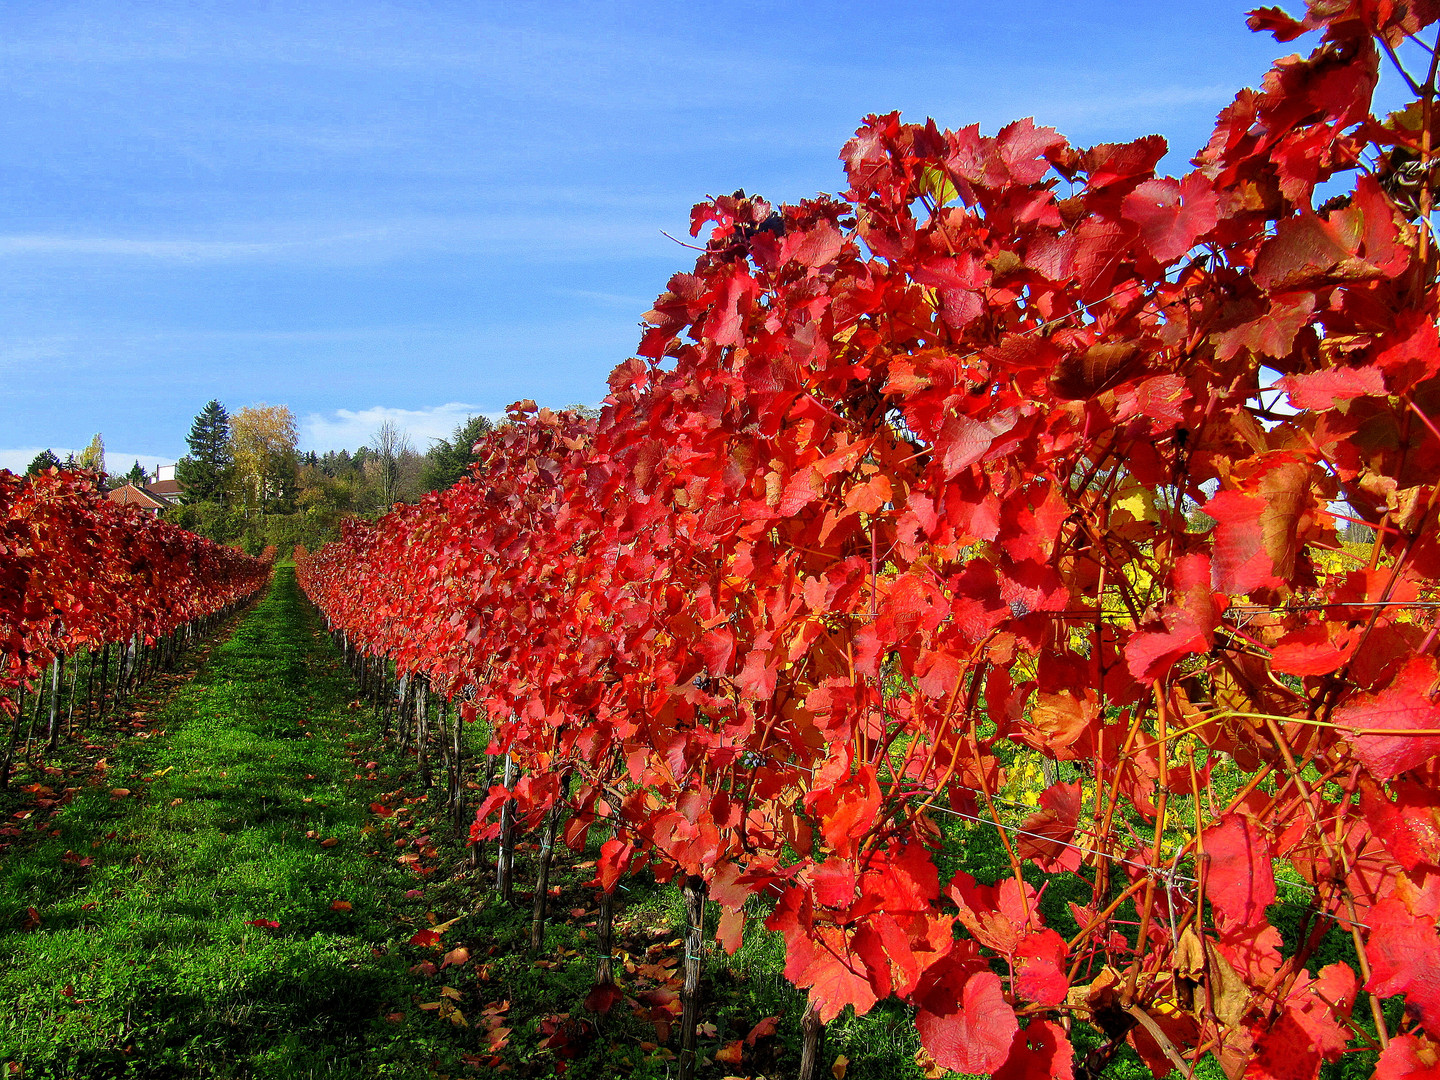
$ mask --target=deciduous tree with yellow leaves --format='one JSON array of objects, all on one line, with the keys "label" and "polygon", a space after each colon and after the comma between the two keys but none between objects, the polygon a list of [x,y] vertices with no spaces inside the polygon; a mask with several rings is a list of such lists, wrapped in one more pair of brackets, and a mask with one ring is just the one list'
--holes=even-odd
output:
[{"label": "deciduous tree with yellow leaves", "polygon": [[259,509],[261,513],[292,496],[296,476],[298,432],[294,416],[288,406],[260,404],[242,409],[231,419],[231,446],[234,464],[235,492],[239,503],[247,509]]}]

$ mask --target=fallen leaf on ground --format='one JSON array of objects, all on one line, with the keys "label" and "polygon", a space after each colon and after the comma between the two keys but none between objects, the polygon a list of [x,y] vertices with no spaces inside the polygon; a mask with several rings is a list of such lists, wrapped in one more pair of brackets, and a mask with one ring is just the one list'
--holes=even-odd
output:
[{"label": "fallen leaf on ground", "polygon": [[779,1017],[771,1016],[763,1019],[754,1026],[744,1040],[747,1046],[754,1046],[757,1040],[773,1035],[778,1027]]},{"label": "fallen leaf on ground", "polygon": [[462,946],[451,950],[445,954],[442,960],[441,967],[464,965],[470,958],[470,954],[468,949]]},{"label": "fallen leaf on ground", "polygon": [[742,1041],[737,1039],[727,1044],[714,1054],[715,1061],[730,1065],[737,1065],[741,1063],[743,1055],[743,1046]]}]

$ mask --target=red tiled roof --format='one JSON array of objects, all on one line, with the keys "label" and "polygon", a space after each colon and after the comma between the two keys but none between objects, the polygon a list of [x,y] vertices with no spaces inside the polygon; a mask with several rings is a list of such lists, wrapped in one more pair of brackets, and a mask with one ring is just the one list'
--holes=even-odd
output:
[{"label": "red tiled roof", "polygon": [[127,483],[121,487],[114,489],[107,493],[107,498],[123,505],[131,505],[157,511],[165,509],[170,505],[167,501],[145,488],[138,487],[132,483]]}]

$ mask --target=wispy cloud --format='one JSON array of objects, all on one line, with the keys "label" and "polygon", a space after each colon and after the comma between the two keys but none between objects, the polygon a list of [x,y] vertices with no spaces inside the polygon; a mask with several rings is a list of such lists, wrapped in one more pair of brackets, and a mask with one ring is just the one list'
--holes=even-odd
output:
[{"label": "wispy cloud", "polygon": [[479,407],[457,402],[452,402],[427,408],[407,409],[379,406],[358,410],[340,409],[330,413],[309,413],[300,423],[302,449],[320,452],[343,449],[354,450],[373,441],[374,434],[384,422],[390,421],[403,433],[409,436],[416,449],[424,452],[434,439],[448,438],[459,424],[483,411]]},{"label": "wispy cloud", "polygon": [[133,257],[190,261],[209,259],[229,259],[267,254],[284,245],[220,241],[137,239],[52,235],[0,236],[0,256],[25,254]]},{"label": "wispy cloud", "polygon": [[97,258],[178,263],[272,263],[377,264],[419,255],[440,254],[504,257],[536,261],[624,257],[667,252],[661,229],[675,228],[680,200],[674,200],[668,214],[658,212],[598,215],[593,206],[539,214],[525,206],[492,213],[414,216],[343,223],[312,221],[253,223],[250,231],[268,235],[238,239],[32,234],[0,235],[0,259],[91,260]]},{"label": "wispy cloud", "polygon": [[559,295],[586,301],[602,306],[619,308],[639,314],[648,309],[654,301],[640,296],[582,289],[556,289]]}]

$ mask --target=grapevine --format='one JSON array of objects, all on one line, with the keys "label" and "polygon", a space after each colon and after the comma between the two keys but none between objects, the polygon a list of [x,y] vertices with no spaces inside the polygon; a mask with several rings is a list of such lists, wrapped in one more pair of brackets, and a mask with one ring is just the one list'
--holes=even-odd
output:
[{"label": "grapevine", "polygon": [[[733,952],[756,903],[786,942],[786,972],[822,1022],[893,996],[913,1006],[921,1043],[941,1067],[1008,1078],[1095,1076],[1125,1042],[1160,1076],[1213,1054],[1231,1076],[1311,1077],[1352,1049],[1377,1047],[1381,1077],[1407,1076],[1440,1060],[1440,800],[1436,579],[1440,572],[1440,347],[1430,207],[1436,64],[1410,107],[1381,122],[1369,112],[1382,58],[1440,17],[1433,4],[1313,4],[1302,21],[1267,7],[1250,24],[1283,40],[1320,32],[1314,52],[1278,60],[1258,89],[1239,93],[1183,177],[1157,176],[1164,139],[1081,148],[1027,119],[988,135],[872,115],[842,151],[848,189],[787,207],[739,193],[697,205],[691,223],[704,251],[657,300],[636,356],[615,368],[598,422],[521,403],[485,442],[473,477],[302,559],[301,584],[350,646],[442,687],[467,719],[484,718],[523,777],[486,793],[471,836],[492,839],[503,806],[533,825],[564,801],[576,846],[597,821],[609,826],[596,877],[605,891],[643,865],[720,907],[719,942]],[[999,828],[1011,873],[993,885],[937,871],[948,816]],[[1278,874],[1309,887],[1310,907],[1293,941],[1266,921]],[[1018,814],[1004,793],[1017,748],[1046,770],[1036,805]],[[1044,894],[1059,874],[1071,883],[1068,933],[1057,930]],[[1353,940],[1355,963],[1311,963],[1332,930]]]}]

